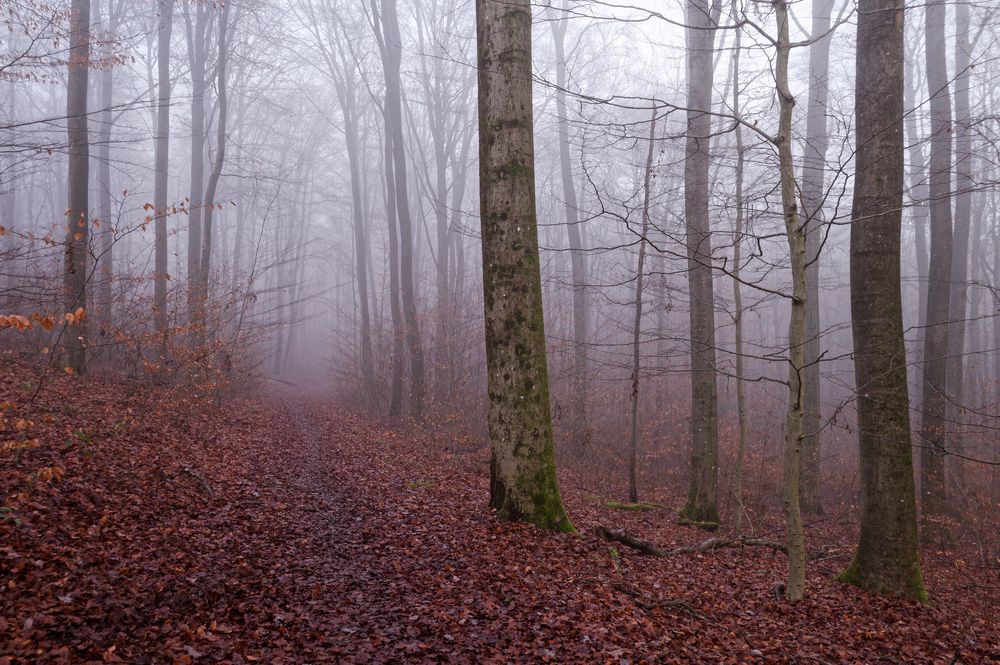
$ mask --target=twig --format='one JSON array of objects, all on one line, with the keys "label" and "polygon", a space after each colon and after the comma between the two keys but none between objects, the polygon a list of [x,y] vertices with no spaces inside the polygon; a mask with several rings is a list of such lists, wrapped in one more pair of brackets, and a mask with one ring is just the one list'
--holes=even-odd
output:
[{"label": "twig", "polygon": [[195,471],[189,467],[185,466],[179,470],[184,474],[189,476],[197,481],[201,486],[210,496],[214,497],[214,492],[211,486],[205,477]]}]

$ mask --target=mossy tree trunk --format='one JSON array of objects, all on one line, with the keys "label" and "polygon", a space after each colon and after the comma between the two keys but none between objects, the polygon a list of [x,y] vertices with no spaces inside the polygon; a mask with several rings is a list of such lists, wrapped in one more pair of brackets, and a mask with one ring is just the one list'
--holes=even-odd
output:
[{"label": "mossy tree trunk", "polygon": [[714,35],[718,12],[714,6],[710,11],[707,0],[687,0],[687,131],[684,180],[686,237],[690,304],[690,338],[692,397],[691,414],[691,474],[687,501],[681,512],[683,517],[699,524],[717,525],[718,426],[717,419],[718,404],[715,347],[715,311],[712,266],[712,248],[709,212],[709,150],[712,132],[711,121]]},{"label": "mossy tree trunk", "polygon": [[524,520],[546,529],[569,531],[573,528],[563,508],[557,483],[547,370],[535,199],[531,67],[531,0],[477,0],[481,213],[486,342],[489,401],[488,426],[491,444],[491,503],[502,519]]},{"label": "mossy tree trunk", "polygon": [[919,559],[900,277],[900,264],[904,166],[903,119],[903,0],[860,0],[857,33],[856,168],[850,249],[851,297],[859,437],[862,506],[860,540],[855,558],[841,579],[877,593],[924,599]]}]

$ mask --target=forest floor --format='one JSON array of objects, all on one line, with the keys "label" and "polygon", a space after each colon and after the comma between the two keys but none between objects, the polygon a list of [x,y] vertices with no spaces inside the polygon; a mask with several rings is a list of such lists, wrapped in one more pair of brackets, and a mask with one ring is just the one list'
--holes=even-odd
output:
[{"label": "forest floor", "polygon": [[498,522],[487,506],[488,452],[471,441],[412,429],[390,429],[317,400],[289,394],[202,405],[173,394],[58,376],[26,407],[33,385],[16,367],[0,372],[0,609],[0,663],[298,663],[355,662],[754,663],[1000,663],[997,575],[936,561],[924,564],[933,602],[925,605],[877,598],[832,580],[849,557],[850,543],[824,543],[833,558],[810,565],[808,598],[793,606],[774,594],[785,567],[784,555],[747,547],[655,559],[599,540],[592,535],[594,526],[624,527],[665,547],[697,543],[707,536],[696,528],[679,526],[671,509],[625,512],[564,482],[564,498],[580,535],[549,535],[525,525]]}]

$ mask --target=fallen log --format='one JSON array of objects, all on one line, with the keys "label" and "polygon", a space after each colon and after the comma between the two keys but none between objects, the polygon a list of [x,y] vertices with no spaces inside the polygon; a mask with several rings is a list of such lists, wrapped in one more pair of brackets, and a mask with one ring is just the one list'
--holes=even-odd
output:
[{"label": "fallen log", "polygon": [[[747,538],[743,537],[730,539],[718,537],[713,537],[694,545],[677,547],[670,550],[665,550],[646,540],[637,537],[622,529],[612,529],[602,526],[597,526],[594,531],[598,538],[611,542],[616,542],[651,556],[660,557],[666,557],[692,553],[703,553],[722,548],[753,547],[764,547],[787,554],[787,546],[776,541],[758,538]],[[829,554],[825,550],[808,554],[810,559]]]}]

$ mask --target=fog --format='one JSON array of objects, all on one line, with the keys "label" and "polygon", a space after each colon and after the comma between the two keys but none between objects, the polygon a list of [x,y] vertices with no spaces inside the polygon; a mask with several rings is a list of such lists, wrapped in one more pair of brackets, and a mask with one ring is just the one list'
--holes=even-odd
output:
[{"label": "fog", "polygon": [[[488,405],[480,221],[475,2],[464,0],[233,0],[222,2],[91,0],[86,115],[90,163],[85,307],[89,372],[231,387],[290,384],[319,392],[380,418],[407,417],[485,437]],[[580,468],[581,484],[622,487],[627,477],[633,390],[636,386],[639,488],[683,487],[688,470],[692,388],[691,260],[685,201],[689,126],[689,17],[682,2],[554,0],[531,5],[536,207],[552,408],[559,459]],[[763,511],[776,510],[788,389],[791,276],[777,146],[781,100],[776,88],[778,26],[771,3],[717,4],[706,90],[709,232],[693,260],[708,271],[718,409],[720,489],[731,487],[737,455],[747,455],[746,483]],[[857,495],[857,431],[849,266],[855,162],[855,4],[818,0],[791,3],[788,91],[795,101],[791,127],[797,198],[809,224],[809,257],[816,316],[807,323],[806,364],[819,370],[805,463],[818,475],[818,501]],[[996,81],[1000,73],[1000,17],[992,3],[947,4],[941,45],[953,109],[953,157],[945,199],[955,219],[950,286],[949,345],[948,431],[955,493],[969,514],[985,515],[999,505],[1000,331],[1000,129]],[[75,152],[67,137],[67,72],[72,69],[70,3],[0,0],[4,24],[0,66],[0,313],[63,317],[63,292],[69,161]],[[901,283],[912,423],[919,430],[931,248],[930,203],[931,112],[924,3],[905,7],[905,177]],[[61,328],[2,339],[5,346],[56,368],[66,365]],[[166,148],[164,204],[156,201],[157,136]],[[737,385],[746,390],[745,452],[738,453]],[[156,268],[156,226],[166,232],[166,274]],[[400,134],[393,126],[392,89],[398,90]],[[636,318],[639,249],[645,250]],[[165,286],[165,311],[154,298],[156,284]],[[398,29],[387,12],[398,3]]]}]

